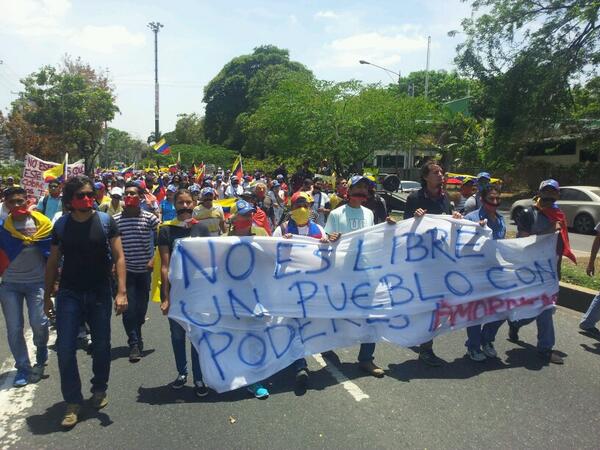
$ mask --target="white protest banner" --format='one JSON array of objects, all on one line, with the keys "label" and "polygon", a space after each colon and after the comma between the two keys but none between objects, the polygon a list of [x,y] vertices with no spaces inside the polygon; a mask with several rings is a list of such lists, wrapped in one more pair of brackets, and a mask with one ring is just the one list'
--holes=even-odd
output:
[{"label": "white protest banner", "polygon": [[[44,193],[46,191],[47,185],[44,181],[43,173],[47,170],[58,165],[60,163],[45,161],[29,154],[27,154],[24,161],[24,166],[23,175],[21,181],[21,186],[26,189],[27,193],[36,197],[41,197]],[[67,171],[67,177],[70,177],[84,174],[85,172],[84,160],[82,159],[71,164],[68,164]]]},{"label": "white protest banner", "polygon": [[386,341],[409,347],[425,342],[442,333],[472,325],[508,318],[515,319],[533,317],[554,304],[558,294],[556,235],[550,235],[494,241],[490,230],[474,223],[445,216],[426,216],[392,225],[383,224],[343,235],[336,244],[322,244],[318,240],[299,236],[292,239],[265,237],[188,238],[178,241],[172,255],[170,271],[171,288],[169,316],[182,324],[199,352],[204,381],[219,393],[267,378],[303,356],[360,343]]}]

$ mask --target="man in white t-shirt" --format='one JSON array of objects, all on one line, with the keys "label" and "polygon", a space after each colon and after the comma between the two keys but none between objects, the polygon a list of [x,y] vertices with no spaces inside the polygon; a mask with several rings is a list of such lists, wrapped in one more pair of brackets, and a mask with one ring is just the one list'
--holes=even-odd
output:
[{"label": "man in white t-shirt", "polygon": [[[367,201],[369,187],[372,181],[367,178],[360,175],[355,175],[350,180],[350,186],[348,192],[348,203],[330,212],[325,228],[325,230],[331,242],[339,239],[340,235],[346,233],[369,227],[374,225],[374,215],[372,211],[361,205]],[[358,357],[360,369],[374,376],[380,378],[384,376],[384,371],[373,362],[374,359],[375,343],[362,343]],[[397,223],[392,219],[387,216],[386,221],[390,224]]]}]

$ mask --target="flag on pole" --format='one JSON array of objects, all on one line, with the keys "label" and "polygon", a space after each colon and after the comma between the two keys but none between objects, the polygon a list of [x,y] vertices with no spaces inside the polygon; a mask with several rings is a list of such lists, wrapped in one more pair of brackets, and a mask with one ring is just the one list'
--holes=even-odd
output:
[{"label": "flag on pole", "polygon": [[240,179],[243,178],[243,171],[241,154],[238,154],[232,168],[231,173],[232,176],[237,176],[239,180]]},{"label": "flag on pole", "polygon": [[205,173],[205,165],[203,162],[198,166],[194,166],[194,172],[196,179],[196,183],[202,185],[204,179]]},{"label": "flag on pole", "polygon": [[57,181],[61,182],[64,181],[65,166],[64,163],[61,163],[43,172],[44,183],[48,183],[52,181]]},{"label": "flag on pole", "polygon": [[123,169],[119,172],[123,177],[127,177],[129,175],[133,174],[133,170],[134,170],[133,164]]},{"label": "flag on pole", "polygon": [[165,138],[161,138],[160,140],[153,145],[154,150],[159,154],[162,155],[169,155],[171,151],[170,147],[166,142]]}]

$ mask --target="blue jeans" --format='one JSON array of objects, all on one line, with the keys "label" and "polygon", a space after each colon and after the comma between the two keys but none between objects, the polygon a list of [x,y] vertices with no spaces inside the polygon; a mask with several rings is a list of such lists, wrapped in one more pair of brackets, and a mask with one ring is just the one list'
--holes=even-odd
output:
[{"label": "blue jeans", "polygon": [[583,316],[579,326],[582,329],[588,329],[594,327],[597,322],[600,321],[600,292],[594,298],[587,311]]},{"label": "blue jeans", "polygon": [[545,310],[536,317],[532,318],[519,320],[511,323],[511,325],[517,328],[517,329],[534,321],[536,321],[538,332],[537,338],[538,338],[537,348],[541,351],[547,351],[553,349],[555,342],[555,334],[552,315],[554,314],[555,308],[551,308]]},{"label": "blue jeans", "polygon": [[503,319],[498,321],[490,322],[483,325],[478,325],[467,327],[467,336],[468,338],[465,345],[469,350],[480,350],[482,345],[493,343],[500,326],[504,323]]},{"label": "blue jeans", "polygon": [[358,358],[359,363],[360,362],[370,362],[374,360],[375,343],[363,343],[360,347]]},{"label": "blue jeans", "polygon": [[[186,333],[184,328],[179,323],[174,320],[169,318],[169,322],[172,346],[177,370],[179,375],[188,375],[188,369],[185,351],[186,341]],[[191,357],[193,378],[194,382],[202,382],[202,376],[198,354],[194,345],[190,343],[191,345]]]},{"label": "blue jeans", "polygon": [[125,331],[128,337],[128,345],[130,346],[142,344],[142,336],[141,329],[144,324],[148,307],[151,275],[151,272],[138,273],[127,271],[126,282],[126,286],[128,302],[128,308],[123,314],[122,319]]},{"label": "blue jeans", "polygon": [[89,326],[92,342],[92,369],[93,373],[91,393],[107,391],[111,360],[111,346],[110,342],[111,330],[112,295],[109,283],[88,291],[76,291],[65,289],[60,289],[56,298],[56,318],[57,340],[56,345],[61,383],[61,389],[64,400],[68,403],[82,403],[81,382],[79,374],[76,356],[78,332],[81,324],[84,320]]},{"label": "blue jeans", "polygon": [[28,351],[24,336],[23,299],[27,304],[29,321],[33,334],[33,342],[37,349],[36,364],[42,365],[46,363],[48,353],[47,346],[49,333],[48,328],[48,319],[44,312],[44,283],[17,283],[3,282],[0,286],[0,301],[6,323],[8,342],[11,352],[15,360],[15,367],[19,370],[29,371],[31,367]]}]

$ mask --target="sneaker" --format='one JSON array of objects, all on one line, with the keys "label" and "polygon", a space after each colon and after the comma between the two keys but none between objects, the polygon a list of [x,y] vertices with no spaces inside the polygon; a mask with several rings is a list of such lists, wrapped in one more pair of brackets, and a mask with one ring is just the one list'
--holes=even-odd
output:
[{"label": "sneaker", "polygon": [[97,409],[101,409],[108,405],[107,395],[105,391],[101,392],[94,392],[90,400],[93,408]]},{"label": "sneaker", "polygon": [[487,359],[485,355],[481,350],[477,349],[469,349],[467,353],[469,357],[472,361],[479,362],[483,362]]},{"label": "sneaker", "polygon": [[375,377],[380,378],[384,377],[385,373],[384,370],[379,367],[372,361],[368,361],[366,362],[359,362],[359,368],[363,371]]},{"label": "sneaker", "polygon": [[309,377],[308,371],[306,368],[302,368],[296,372],[295,381],[296,379],[296,384],[300,386],[305,387],[308,381],[308,377]]},{"label": "sneaker", "polygon": [[176,390],[184,387],[187,381],[187,376],[185,375],[179,375],[171,384],[171,388]]},{"label": "sneaker", "polygon": [[512,322],[508,322],[509,328],[508,340],[515,343],[519,342],[519,338],[518,334],[519,328]]},{"label": "sneaker", "polygon": [[43,377],[45,368],[45,364],[37,364],[32,368],[29,380],[32,383],[36,383],[40,381]]},{"label": "sneaker", "polygon": [[78,416],[80,409],[80,405],[78,404],[67,403],[66,407],[66,411],[61,422],[61,426],[67,428],[71,428],[77,424],[78,420]]},{"label": "sneaker", "polygon": [[600,331],[599,329],[595,327],[587,328],[583,328],[580,326],[581,331],[585,334],[596,339],[599,339],[600,341]]},{"label": "sneaker", "polygon": [[209,392],[207,386],[201,381],[199,381],[195,383],[194,391],[196,396],[201,398],[207,396]]},{"label": "sneaker", "polygon": [[550,350],[546,350],[544,351],[538,351],[539,356],[546,362],[560,365],[564,364],[564,360],[557,352]]},{"label": "sneaker", "polygon": [[491,358],[497,358],[497,353],[492,343],[487,343],[482,346],[482,351],[486,357]]},{"label": "sneaker", "polygon": [[130,363],[135,363],[140,361],[141,357],[141,352],[139,347],[136,343],[130,347],[129,358]]},{"label": "sneaker", "polygon": [[22,369],[18,369],[13,382],[13,386],[16,387],[23,387],[27,385],[28,383],[29,371]]},{"label": "sneaker", "polygon": [[257,399],[265,399],[269,397],[269,393],[267,389],[263,387],[260,383],[255,383],[247,387],[249,392],[253,394]]},{"label": "sneaker", "polygon": [[424,351],[419,353],[419,359],[427,365],[431,366],[432,367],[438,367],[442,365],[443,364],[443,360],[436,356],[432,349],[427,351]]}]

